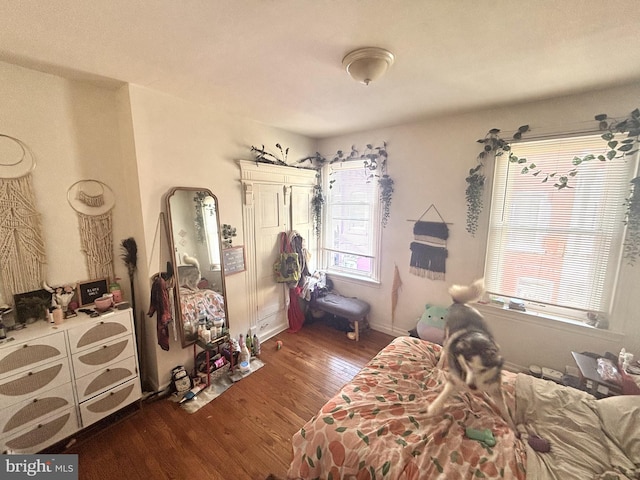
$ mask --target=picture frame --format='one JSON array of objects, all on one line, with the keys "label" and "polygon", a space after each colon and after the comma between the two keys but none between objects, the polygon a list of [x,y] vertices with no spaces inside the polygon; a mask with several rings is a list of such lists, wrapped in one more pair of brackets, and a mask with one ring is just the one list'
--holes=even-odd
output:
[{"label": "picture frame", "polygon": [[81,307],[86,305],[93,304],[95,299],[102,297],[104,294],[109,293],[108,282],[107,278],[100,278],[77,283],[77,294],[78,302]]},{"label": "picture frame", "polygon": [[246,271],[245,254],[244,246],[236,246],[234,247],[226,248],[222,250],[222,259],[224,275],[227,276]]}]

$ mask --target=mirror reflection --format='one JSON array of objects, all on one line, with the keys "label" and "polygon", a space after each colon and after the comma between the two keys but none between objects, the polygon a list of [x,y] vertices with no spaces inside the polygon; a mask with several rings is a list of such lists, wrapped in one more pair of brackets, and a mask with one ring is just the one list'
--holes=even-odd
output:
[{"label": "mirror reflection", "polygon": [[221,265],[222,251],[217,199],[208,189],[177,187],[168,192],[166,206],[169,220],[171,249],[173,253],[174,270],[176,279],[176,309],[178,317],[176,323],[180,332],[183,348],[192,344],[198,339],[199,331],[204,340],[219,338],[226,334],[228,330],[224,277]]}]

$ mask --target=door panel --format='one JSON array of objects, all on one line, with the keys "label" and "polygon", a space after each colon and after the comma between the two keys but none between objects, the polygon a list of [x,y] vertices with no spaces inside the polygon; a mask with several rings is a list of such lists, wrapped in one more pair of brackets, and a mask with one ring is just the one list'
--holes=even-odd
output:
[{"label": "door panel", "polygon": [[284,287],[274,281],[273,264],[279,256],[278,234],[288,230],[288,223],[283,195],[284,191],[281,185],[258,184],[255,186],[256,202],[257,207],[255,219],[257,300],[257,307],[258,323],[268,320],[272,325],[283,322],[286,317],[285,312]]}]

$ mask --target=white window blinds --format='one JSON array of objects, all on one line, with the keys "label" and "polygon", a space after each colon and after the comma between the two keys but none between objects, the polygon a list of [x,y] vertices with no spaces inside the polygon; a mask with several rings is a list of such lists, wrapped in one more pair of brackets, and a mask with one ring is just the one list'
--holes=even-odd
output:
[{"label": "white window blinds", "polygon": [[324,229],[324,249],[326,266],[329,271],[367,279],[376,279],[378,270],[377,259],[378,255],[379,218],[378,184],[376,179],[368,179],[367,174],[361,162],[345,162],[338,165],[332,165],[329,177],[331,184],[326,196],[326,217]]},{"label": "white window blinds", "polygon": [[[624,230],[624,200],[629,195],[630,181],[636,169],[636,159],[617,159],[603,162],[596,159],[579,165],[577,175],[569,178],[569,188],[557,189],[554,185],[559,177],[573,169],[572,161],[576,157],[582,158],[589,154],[599,155],[607,146],[599,135],[514,143],[511,150],[518,157],[527,159],[526,164],[510,163],[507,155],[497,157],[492,199],[485,271],[487,290],[495,294],[584,311],[609,312],[621,255]],[[535,165],[531,172],[540,171],[535,177],[532,173],[521,174],[523,166]],[[542,183],[547,174],[557,174]]]}]

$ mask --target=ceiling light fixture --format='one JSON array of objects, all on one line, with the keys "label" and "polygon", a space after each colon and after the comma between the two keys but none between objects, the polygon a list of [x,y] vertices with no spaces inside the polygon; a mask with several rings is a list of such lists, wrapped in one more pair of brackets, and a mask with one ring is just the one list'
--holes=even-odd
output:
[{"label": "ceiling light fixture", "polygon": [[393,54],[385,49],[374,47],[366,47],[352,51],[345,56],[342,62],[343,66],[352,78],[357,81],[366,85],[382,76],[393,63],[395,58]]}]

